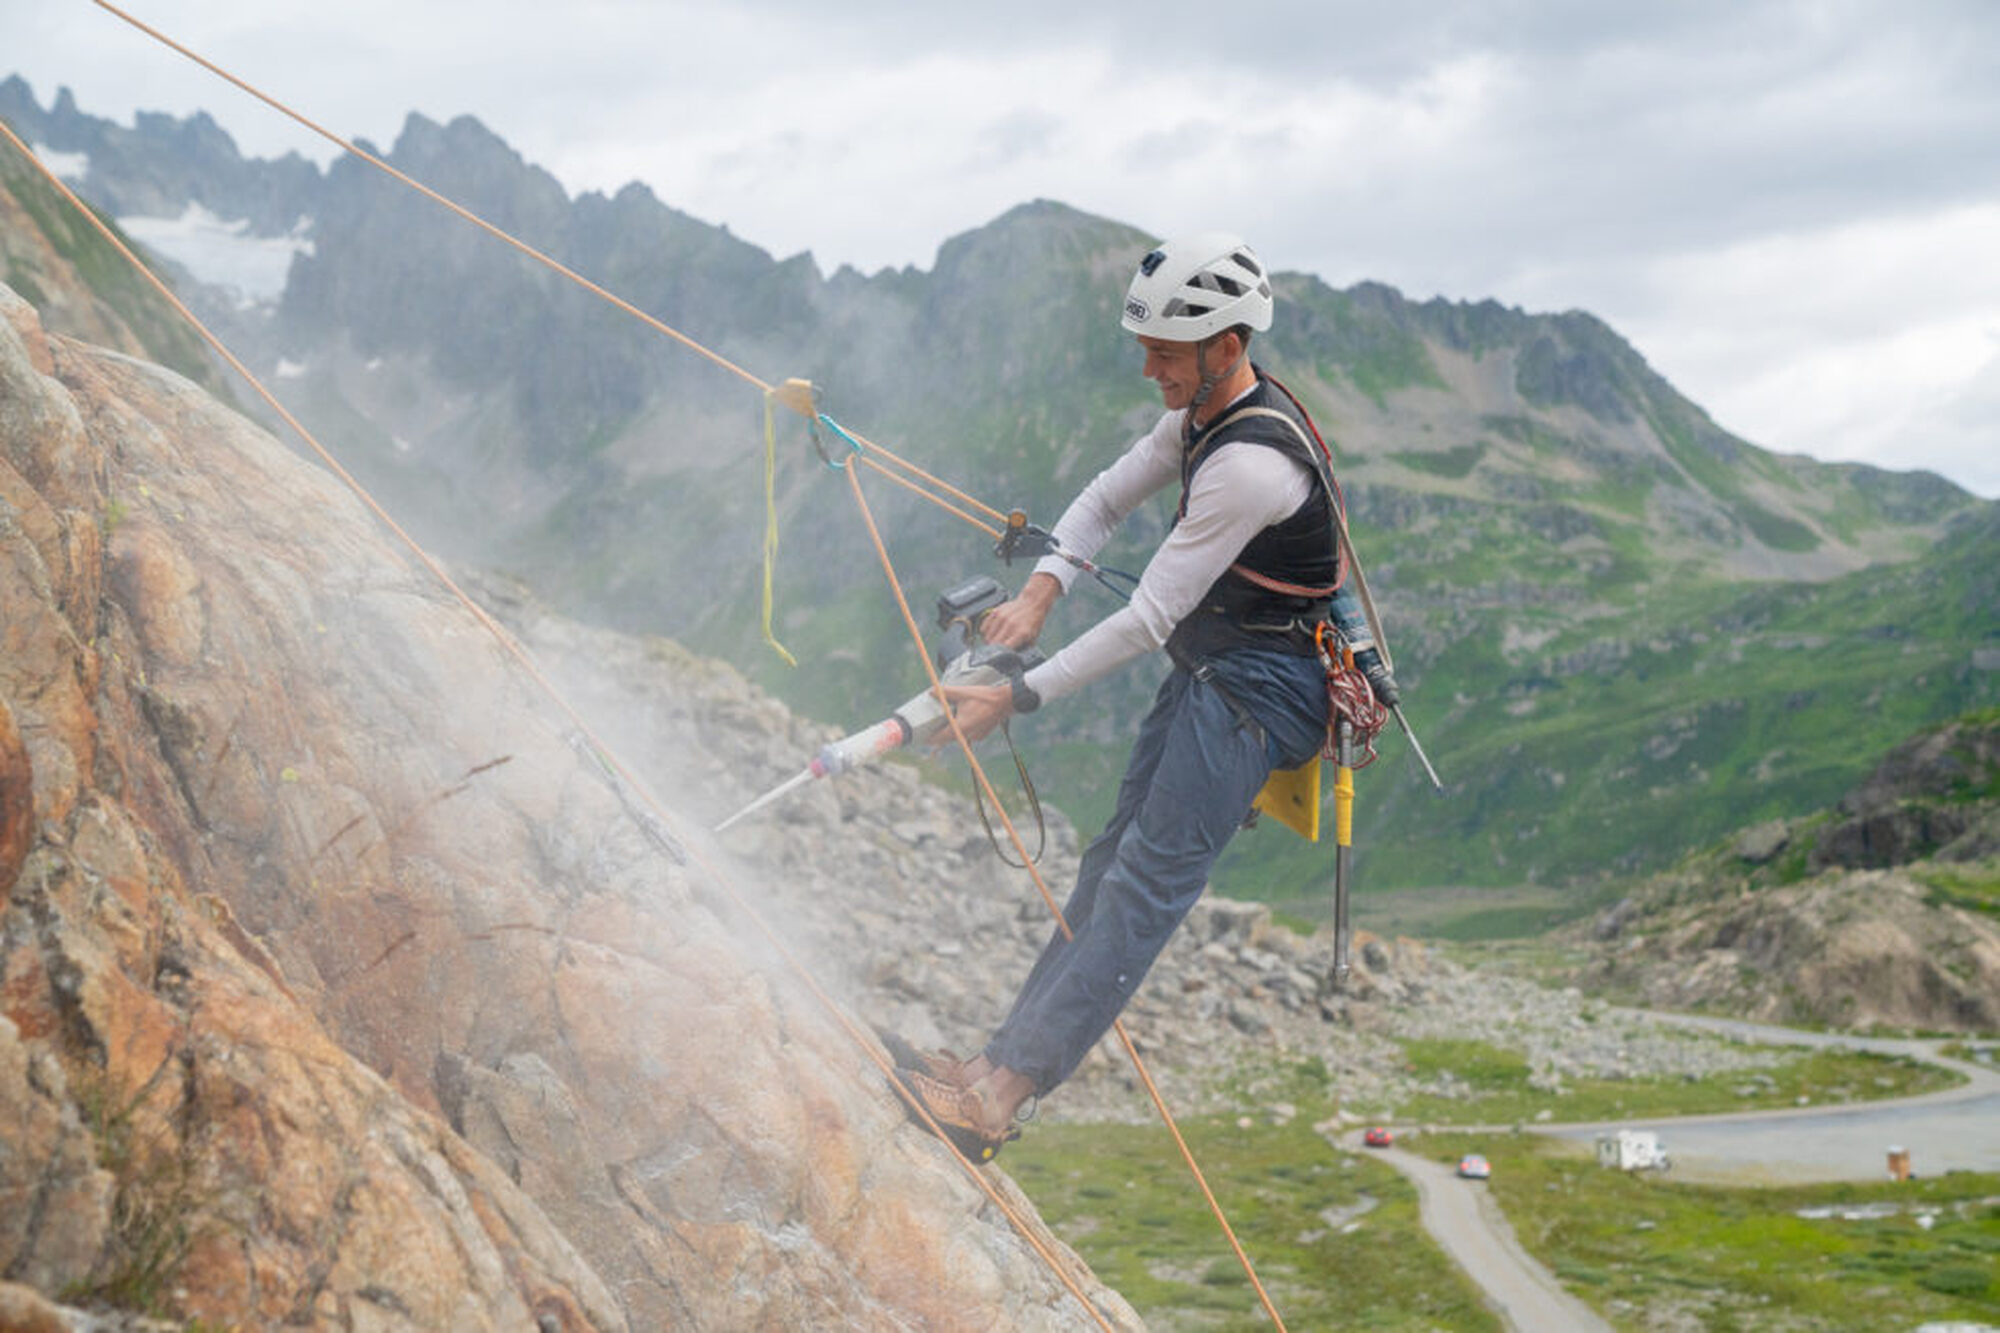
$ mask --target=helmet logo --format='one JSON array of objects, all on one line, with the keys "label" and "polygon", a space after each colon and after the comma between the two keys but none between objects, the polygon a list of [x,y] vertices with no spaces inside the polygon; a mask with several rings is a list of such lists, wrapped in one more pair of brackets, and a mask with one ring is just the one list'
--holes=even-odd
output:
[{"label": "helmet logo", "polygon": [[1143,323],[1149,319],[1151,314],[1149,305],[1142,299],[1128,296],[1124,308],[1126,316],[1136,322]]}]

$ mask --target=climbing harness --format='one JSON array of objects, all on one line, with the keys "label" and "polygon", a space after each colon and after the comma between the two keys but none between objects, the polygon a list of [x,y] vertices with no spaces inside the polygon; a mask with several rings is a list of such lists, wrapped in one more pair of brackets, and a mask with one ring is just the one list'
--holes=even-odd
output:
[{"label": "climbing harness", "polygon": [[[1253,800],[1251,819],[1266,813],[1311,842],[1319,842],[1324,762],[1335,764],[1335,836],[1333,903],[1334,954],[1324,985],[1336,992],[1344,990],[1351,973],[1351,919],[1353,774],[1379,757],[1373,743],[1392,715],[1402,728],[1436,791],[1444,789],[1403,714],[1394,691],[1390,652],[1345,520],[1345,503],[1332,469],[1331,453],[1302,403],[1274,376],[1261,377],[1289,400],[1297,416],[1264,405],[1244,406],[1207,429],[1194,448],[1207,448],[1231,423],[1251,418],[1274,419],[1294,434],[1327,492],[1335,546],[1333,585],[1311,586],[1280,580],[1237,561],[1228,572],[1256,589],[1325,608],[1347,578],[1353,579],[1370,640],[1358,648],[1320,611],[1311,628],[1312,646],[1324,670],[1327,696],[1327,732],[1320,753],[1299,766],[1273,771]],[[1372,651],[1388,690],[1380,696],[1366,671],[1357,665],[1357,655]],[[1184,464],[1183,505],[1192,465]]]},{"label": "climbing harness", "polygon": [[1319,757],[1324,760],[1338,760],[1337,724],[1345,721],[1351,728],[1364,753],[1351,767],[1357,770],[1366,767],[1378,757],[1373,743],[1388,721],[1388,709],[1378,700],[1370,683],[1355,664],[1355,653],[1350,645],[1340,642],[1338,634],[1329,624],[1323,623],[1315,627],[1315,648],[1326,674],[1326,684],[1329,703],[1329,724],[1327,741]]}]

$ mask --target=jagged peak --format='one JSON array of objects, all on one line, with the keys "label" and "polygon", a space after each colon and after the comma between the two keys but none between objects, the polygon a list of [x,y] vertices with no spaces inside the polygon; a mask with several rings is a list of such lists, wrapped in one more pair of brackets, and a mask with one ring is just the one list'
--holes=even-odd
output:
[{"label": "jagged peak", "polygon": [[443,124],[413,110],[406,117],[393,147],[393,155],[399,158],[435,156],[440,153],[476,154],[502,160],[526,168],[528,164],[523,156],[471,114],[459,114]]},{"label": "jagged peak", "polygon": [[1145,232],[1053,200],[1039,199],[1012,207],[981,226],[949,237],[939,248],[935,270],[939,275],[985,256],[1010,252],[1024,256],[1042,253],[1064,241],[1075,241],[1085,248],[1129,247],[1136,256],[1150,241]]}]

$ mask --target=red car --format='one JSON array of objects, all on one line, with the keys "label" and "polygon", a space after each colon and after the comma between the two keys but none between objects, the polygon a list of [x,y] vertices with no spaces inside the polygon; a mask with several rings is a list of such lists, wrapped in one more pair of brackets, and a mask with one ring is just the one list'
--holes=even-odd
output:
[{"label": "red car", "polygon": [[1388,1127],[1376,1126],[1367,1130],[1364,1135],[1364,1142],[1367,1147],[1387,1147],[1393,1145],[1394,1137],[1392,1132]]}]

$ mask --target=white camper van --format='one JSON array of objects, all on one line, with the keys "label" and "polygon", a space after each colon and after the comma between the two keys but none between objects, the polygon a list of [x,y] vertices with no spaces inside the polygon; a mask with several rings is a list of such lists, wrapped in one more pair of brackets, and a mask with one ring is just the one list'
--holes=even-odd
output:
[{"label": "white camper van", "polygon": [[1597,1157],[1601,1166],[1627,1171],[1654,1169],[1663,1171],[1670,1169],[1670,1160],[1656,1132],[1622,1129],[1615,1132],[1601,1135],[1596,1139]]}]

